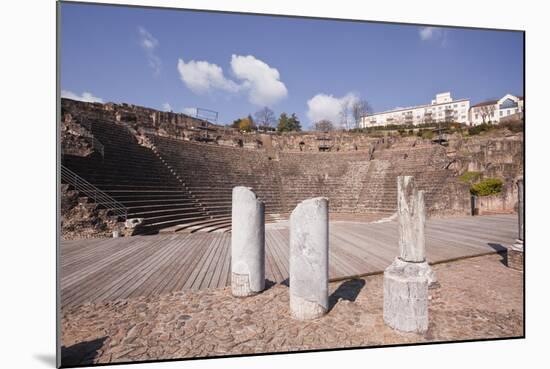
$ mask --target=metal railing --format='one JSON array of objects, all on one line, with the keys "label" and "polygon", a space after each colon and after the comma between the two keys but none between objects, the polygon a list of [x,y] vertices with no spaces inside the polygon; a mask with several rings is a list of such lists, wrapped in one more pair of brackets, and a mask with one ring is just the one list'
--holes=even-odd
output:
[{"label": "metal railing", "polygon": [[61,165],[61,181],[72,186],[76,190],[87,196],[96,203],[109,210],[115,216],[124,218],[126,221],[128,214],[128,210],[125,206],[78,175],[63,165]]}]

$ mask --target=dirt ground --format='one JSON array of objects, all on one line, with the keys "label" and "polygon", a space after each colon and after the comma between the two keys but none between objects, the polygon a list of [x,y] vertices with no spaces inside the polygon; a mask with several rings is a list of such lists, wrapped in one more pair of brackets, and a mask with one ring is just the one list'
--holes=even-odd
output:
[{"label": "dirt ground", "polygon": [[330,348],[372,346],[433,341],[466,340],[488,338],[518,337],[523,335],[523,274],[505,266],[502,254],[483,256],[435,265],[439,286],[430,290],[429,315],[429,330],[423,334],[401,333],[385,325],[382,317],[383,295],[382,274],[330,284],[330,310],[323,318],[310,321],[297,321],[290,318],[288,290],[286,285],[273,285],[257,296],[246,298],[232,298],[229,288],[198,291],[186,291],[164,295],[153,299],[139,298],[78,306],[62,313],[62,365],[74,365],[228,355],[294,351]]}]

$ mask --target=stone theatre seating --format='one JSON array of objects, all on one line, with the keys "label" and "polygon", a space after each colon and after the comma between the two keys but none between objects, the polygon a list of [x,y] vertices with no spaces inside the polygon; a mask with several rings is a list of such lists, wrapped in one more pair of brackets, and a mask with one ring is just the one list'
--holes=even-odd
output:
[{"label": "stone theatre seating", "polygon": [[426,191],[426,204],[429,209],[449,182],[456,181],[455,173],[443,167],[447,158],[444,148],[434,144],[404,142],[376,150],[372,156],[368,150],[332,152],[291,152],[231,147],[187,141],[150,134],[146,136],[153,148],[140,145],[135,136],[121,123],[106,119],[91,118],[91,133],[105,145],[104,159],[97,153],[89,157],[64,156],[63,164],[129,208],[129,218],[145,218],[143,232],[151,232],[167,228],[173,231],[226,231],[231,226],[231,200],[233,186],[250,186],[266,206],[266,221],[286,218],[298,203],[308,198],[319,196],[329,197],[330,214],[383,214],[390,215],[396,211],[397,175],[414,175],[419,189]]}]

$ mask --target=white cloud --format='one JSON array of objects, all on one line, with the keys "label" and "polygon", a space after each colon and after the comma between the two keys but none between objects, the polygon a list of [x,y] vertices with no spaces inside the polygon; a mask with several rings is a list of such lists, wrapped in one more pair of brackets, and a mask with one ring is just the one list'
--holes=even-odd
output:
[{"label": "white cloud", "polygon": [[162,64],[160,58],[154,53],[159,44],[158,40],[152,36],[152,34],[148,32],[145,28],[139,26],[138,30],[140,35],[140,45],[144,50],[147,56],[148,61],[150,66],[153,70],[155,75],[157,75],[160,73]]},{"label": "white cloud", "polygon": [[163,110],[168,112],[173,111],[172,107],[171,106],[168,102],[167,102],[163,104],[162,107]]},{"label": "white cloud", "polygon": [[435,27],[423,27],[419,29],[419,36],[422,41],[440,41],[442,46],[446,46],[447,42],[447,30],[443,28]]},{"label": "white cloud", "polygon": [[246,56],[232,55],[230,64],[232,73],[235,77],[236,81],[226,77],[223,70],[219,65],[211,63],[207,61],[199,61],[191,60],[187,62],[179,58],[177,67],[182,81],[188,88],[196,94],[201,94],[210,93],[216,91],[222,91],[234,94],[241,92],[247,92],[250,103],[259,106],[268,106],[276,103],[287,96],[288,92],[286,86],[280,79],[280,75],[277,69],[271,67],[266,63],[258,59],[251,55]]},{"label": "white cloud", "polygon": [[421,39],[424,40],[429,40],[433,38],[436,33],[437,29],[433,27],[424,27],[419,29],[419,34]]},{"label": "white cloud", "polygon": [[332,95],[323,94],[322,93],[316,95],[307,101],[308,109],[307,116],[313,124],[314,123],[324,119],[331,121],[336,126],[341,123],[341,118],[340,113],[344,104],[351,108],[352,104],[359,99],[355,94],[349,93],[341,97],[336,97]]},{"label": "white cloud", "polygon": [[242,85],[249,90],[249,101],[253,104],[260,106],[268,106],[276,103],[287,96],[288,92],[284,83],[280,81],[280,75],[277,69],[271,67],[267,64],[251,55],[245,56],[241,56],[233,54],[231,60],[231,67],[234,74],[237,78],[243,81]]},{"label": "white cloud", "polygon": [[61,93],[61,97],[86,102],[96,102],[103,103],[103,99],[95,96],[92,93],[88,92],[84,92],[80,95],[76,94],[73,92],[66,90],[62,90]]},{"label": "white cloud", "polygon": [[179,59],[177,67],[182,81],[190,90],[197,94],[202,94],[210,92],[214,90],[221,90],[234,93],[239,91],[240,86],[233,81],[228,79],[224,76],[222,68],[215,64],[212,64],[206,61],[198,61],[192,60],[186,63],[183,59]]}]

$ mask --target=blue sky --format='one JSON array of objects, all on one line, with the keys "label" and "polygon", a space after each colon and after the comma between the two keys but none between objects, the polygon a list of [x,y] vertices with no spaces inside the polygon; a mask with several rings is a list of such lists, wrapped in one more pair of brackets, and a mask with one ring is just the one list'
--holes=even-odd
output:
[{"label": "blue sky", "polygon": [[470,98],[472,104],[509,93],[523,96],[523,33],[517,32],[478,30],[261,16],[62,3],[61,8],[61,86],[64,96],[89,100],[123,102],[180,112],[197,106],[219,111],[221,123],[228,123],[268,105],[277,114],[284,111],[297,114],[305,127],[322,117],[335,120],[340,104],[365,98],[375,111],[429,103],[437,92],[451,91],[454,98]]}]

